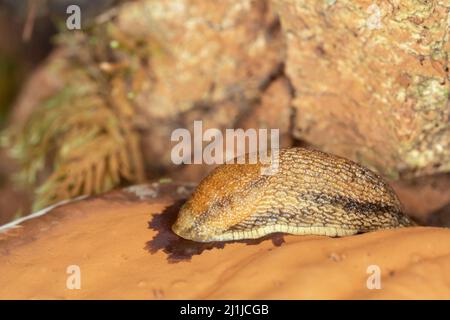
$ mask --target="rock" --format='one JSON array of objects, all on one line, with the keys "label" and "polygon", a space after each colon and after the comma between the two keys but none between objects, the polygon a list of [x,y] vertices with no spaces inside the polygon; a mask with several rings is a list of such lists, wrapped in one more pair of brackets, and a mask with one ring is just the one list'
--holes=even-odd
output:
[{"label": "rock", "polygon": [[[450,280],[448,270],[450,266],[450,229],[421,227],[381,231],[343,238],[279,235],[257,241],[226,243],[199,244],[179,238],[168,229],[183,201],[192,190],[193,185],[166,182],[132,187],[61,206],[42,216],[22,223],[21,227],[0,234],[0,298],[38,299],[43,298],[74,299],[207,299],[291,299],[314,298],[359,299],[375,298],[414,299],[428,298],[447,299],[450,293]],[[79,290],[66,288],[68,266],[80,267],[81,286]],[[367,283],[374,265],[381,270],[381,289],[368,290]]]},{"label": "rock", "polygon": [[410,176],[450,171],[450,126],[448,57],[450,50],[448,28],[448,15],[450,8],[448,3],[412,0],[382,3],[377,6],[373,1],[363,0],[326,1],[281,0],[273,2],[280,16],[287,46],[286,72],[295,90],[294,104],[296,115],[293,134],[323,150],[345,156],[377,170],[391,177]]},{"label": "rock", "polygon": [[256,104],[252,111],[242,117],[242,121],[238,123],[238,127],[241,127],[245,129],[279,129],[280,133],[280,147],[285,148],[291,146],[293,143],[291,132],[291,112],[292,94],[289,81],[284,76],[277,78],[268,85],[267,89],[263,91],[260,103]]},{"label": "rock", "polygon": [[428,218],[427,221],[427,225],[438,226],[450,228],[450,202],[445,205],[431,214]]},{"label": "rock", "polygon": [[[253,115],[271,82],[276,81],[281,75],[285,52],[278,19],[273,11],[269,1],[236,1],[232,0],[207,2],[199,0],[157,1],[153,0],[127,4],[120,12],[117,23],[119,30],[130,37],[149,39],[157,43],[160,49],[150,57],[141,91],[136,94],[135,103],[140,117],[144,119],[141,129],[144,158],[151,174],[162,169],[170,172],[180,168],[172,164],[170,150],[163,141],[170,142],[171,133],[178,128],[186,128],[192,131],[194,120],[203,120],[203,129],[216,128],[223,131],[227,128],[240,127],[239,119]],[[279,106],[270,106],[277,110],[284,109],[277,116],[277,122],[289,122],[289,105],[283,104]],[[280,96],[284,103],[285,91],[279,90]],[[260,120],[254,128],[262,127],[264,120]],[[285,132],[289,131],[289,126],[285,126]],[[149,14],[142,15],[142,10]]]},{"label": "rock", "polygon": [[[430,219],[433,216],[450,202],[450,173],[430,176],[425,176],[412,179],[396,181],[391,183],[403,205],[405,213],[413,217],[425,225],[436,225],[437,221],[431,224]],[[446,224],[442,224],[439,226],[443,226]]]}]

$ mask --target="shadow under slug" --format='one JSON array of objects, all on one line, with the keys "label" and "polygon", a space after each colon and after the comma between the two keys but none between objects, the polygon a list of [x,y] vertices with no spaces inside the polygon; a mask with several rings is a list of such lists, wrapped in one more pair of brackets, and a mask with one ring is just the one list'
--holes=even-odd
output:
[{"label": "shadow under slug", "polygon": [[172,224],[176,221],[179,210],[186,200],[179,200],[168,207],[161,213],[154,214],[152,219],[149,223],[149,229],[156,231],[156,235],[151,240],[146,243],[145,249],[152,254],[161,251],[167,254],[167,259],[169,263],[175,263],[183,261],[189,261],[195,255],[200,255],[204,250],[219,249],[223,249],[228,243],[244,243],[248,245],[256,245],[267,240],[271,240],[275,247],[281,246],[284,242],[284,235],[280,233],[276,233],[257,239],[242,240],[222,242],[217,241],[213,242],[203,243],[184,239],[175,234],[171,229]]}]

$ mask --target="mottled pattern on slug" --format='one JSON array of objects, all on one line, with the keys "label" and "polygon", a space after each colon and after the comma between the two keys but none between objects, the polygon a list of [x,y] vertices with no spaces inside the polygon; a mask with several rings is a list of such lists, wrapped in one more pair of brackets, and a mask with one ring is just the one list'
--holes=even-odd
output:
[{"label": "mottled pattern on slug", "polygon": [[184,238],[200,242],[234,240],[256,238],[275,232],[337,236],[350,235],[361,232],[415,225],[410,219],[402,213],[400,202],[391,188],[383,179],[373,172],[349,160],[317,151],[300,148],[280,150],[280,167],[275,175],[261,175],[261,164],[227,164],[218,167],[201,182],[194,193],[181,209],[177,220],[172,228],[175,233]]}]

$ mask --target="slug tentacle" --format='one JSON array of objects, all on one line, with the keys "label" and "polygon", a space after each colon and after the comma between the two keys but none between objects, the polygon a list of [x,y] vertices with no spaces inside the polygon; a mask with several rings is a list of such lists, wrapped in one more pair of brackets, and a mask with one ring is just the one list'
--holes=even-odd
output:
[{"label": "slug tentacle", "polygon": [[281,232],[304,235],[308,234],[334,236],[343,236],[382,229],[411,226],[415,223],[402,213],[401,204],[394,192],[386,182],[375,173],[349,160],[317,151],[300,148],[280,150],[280,161],[278,171],[272,175],[261,175],[260,171],[262,164],[226,164],[218,167],[200,183],[195,192],[182,208],[178,218],[172,229],[177,235],[191,240],[205,242],[258,238],[274,232]]}]

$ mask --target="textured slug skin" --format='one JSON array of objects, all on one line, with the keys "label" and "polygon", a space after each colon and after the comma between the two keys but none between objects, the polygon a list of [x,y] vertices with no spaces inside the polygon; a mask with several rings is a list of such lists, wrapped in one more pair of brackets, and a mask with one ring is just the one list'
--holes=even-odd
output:
[{"label": "textured slug skin", "polygon": [[300,148],[280,150],[278,171],[272,175],[261,175],[262,164],[224,164],[212,171],[199,185],[188,201],[184,204],[172,229],[178,236],[198,242],[222,241],[257,238],[276,232],[295,234],[342,236],[382,229],[411,226],[416,224],[402,213],[401,205],[395,193],[383,179],[373,172],[349,160],[322,152]]}]

